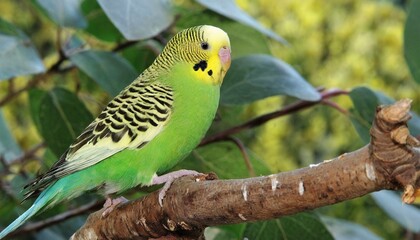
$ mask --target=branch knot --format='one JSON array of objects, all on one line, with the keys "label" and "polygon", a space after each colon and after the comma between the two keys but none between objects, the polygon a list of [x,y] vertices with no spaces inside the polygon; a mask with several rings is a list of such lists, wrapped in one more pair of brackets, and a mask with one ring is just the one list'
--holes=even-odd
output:
[{"label": "branch knot", "polygon": [[420,146],[419,141],[410,134],[407,126],[407,122],[411,117],[409,112],[412,100],[404,99],[388,106],[379,106],[370,132],[371,140],[369,147],[371,158],[376,170],[389,177],[389,181],[396,184],[395,189],[402,185],[405,190],[403,196],[403,201],[407,203],[412,203],[415,199],[415,189],[420,187],[417,181],[420,175],[420,163],[418,160],[418,152],[414,147]]}]

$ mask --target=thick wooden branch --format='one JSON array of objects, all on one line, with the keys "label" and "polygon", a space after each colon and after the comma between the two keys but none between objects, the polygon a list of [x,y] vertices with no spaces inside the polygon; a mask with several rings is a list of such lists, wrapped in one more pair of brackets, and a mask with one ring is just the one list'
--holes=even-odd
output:
[{"label": "thick wooden branch", "polygon": [[219,225],[270,219],[305,211],[351,199],[382,189],[405,189],[403,200],[411,203],[419,187],[420,153],[412,146],[419,146],[418,141],[410,136],[406,124],[409,118],[410,100],[402,100],[388,107],[379,107],[371,132],[372,140],[370,144],[358,150],[324,162],[320,164],[292,171],[267,176],[233,180],[206,180],[202,178],[185,177],[175,181],[167,193],[161,208],[158,203],[158,191],[139,199],[120,205],[106,217],[102,217],[102,210],[91,214],[84,226],[73,235],[71,239],[144,239],[164,237],[171,237],[179,239],[196,239],[202,237],[205,227]]}]

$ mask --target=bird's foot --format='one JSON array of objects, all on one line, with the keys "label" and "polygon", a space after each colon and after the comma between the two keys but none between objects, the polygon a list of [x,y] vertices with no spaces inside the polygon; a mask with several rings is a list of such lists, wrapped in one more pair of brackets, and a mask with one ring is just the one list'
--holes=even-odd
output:
[{"label": "bird's foot", "polygon": [[107,198],[103,206],[105,209],[102,214],[102,218],[104,218],[113,211],[118,204],[127,202],[128,200],[122,196],[115,199],[108,197]]},{"label": "bird's foot", "polygon": [[181,177],[191,175],[195,176],[196,175],[200,175],[200,173],[196,171],[192,170],[187,170],[183,169],[176,171],[172,172],[159,176],[154,177],[152,180],[152,185],[156,185],[165,183],[159,193],[159,197],[158,200],[161,207],[163,206],[163,199],[165,196],[167,191],[170,187],[174,180]]}]

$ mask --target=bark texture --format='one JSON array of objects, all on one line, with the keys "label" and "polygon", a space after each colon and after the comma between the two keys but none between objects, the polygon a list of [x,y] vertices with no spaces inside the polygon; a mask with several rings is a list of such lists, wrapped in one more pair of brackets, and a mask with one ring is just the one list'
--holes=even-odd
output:
[{"label": "bark texture", "polygon": [[228,224],[270,219],[301,212],[355,198],[382,189],[404,189],[403,201],[410,204],[419,192],[420,153],[415,147],[420,146],[419,141],[410,135],[406,124],[410,117],[409,112],[411,100],[402,100],[392,105],[379,107],[371,131],[371,143],[360,149],[323,162],[323,163],[292,171],[267,176],[233,180],[216,180],[213,174],[196,177],[184,177],[176,180],[168,191],[161,207],[158,202],[158,191],[137,200],[119,205],[107,217],[102,217],[102,210],[92,213],[85,224],[73,235],[71,239],[198,239],[203,238],[203,231],[208,226]]}]

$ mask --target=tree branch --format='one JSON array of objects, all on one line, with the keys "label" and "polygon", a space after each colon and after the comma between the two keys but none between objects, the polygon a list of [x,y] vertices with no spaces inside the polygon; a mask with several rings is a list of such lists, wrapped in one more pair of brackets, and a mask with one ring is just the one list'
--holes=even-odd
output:
[{"label": "tree branch", "polygon": [[404,189],[403,201],[410,203],[419,192],[420,152],[413,147],[420,145],[418,141],[409,135],[406,124],[409,119],[410,100],[402,100],[388,107],[379,107],[371,132],[372,139],[370,144],[356,151],[344,154],[336,158],[319,164],[289,172],[285,172],[268,176],[234,180],[222,180],[206,181],[202,178],[183,177],[175,181],[166,194],[162,208],[158,202],[158,191],[137,200],[120,205],[104,219],[101,215],[103,210],[91,214],[84,226],[73,235],[71,239],[114,239],[145,239],[171,236],[180,239],[196,239],[203,235],[204,227],[271,219],[313,209],[351,199],[382,189]]},{"label": "tree branch", "polygon": [[48,73],[44,73],[44,74],[37,75],[32,78],[26,85],[18,89],[11,92],[9,92],[1,99],[0,100],[0,107],[1,107],[13,99],[17,96],[35,86],[42,81],[45,76]]},{"label": "tree branch", "polygon": [[273,119],[302,110],[323,102],[325,100],[339,95],[348,94],[348,92],[343,90],[336,89],[321,92],[321,100],[312,102],[301,100],[291,104],[277,111],[272,112],[258,117],[239,125],[233,127],[208,137],[204,138],[201,142],[199,146],[207,145],[207,144],[219,141],[226,140],[230,136],[238,133],[242,131],[247,129],[256,127],[261,125]]},{"label": "tree branch", "polygon": [[35,157],[37,152],[42,149],[46,147],[46,143],[44,142],[42,142],[25,151],[23,154],[16,158],[11,160],[8,164],[8,165],[17,164],[22,164],[27,160]]},{"label": "tree branch", "polygon": [[256,176],[255,171],[249,158],[246,148],[240,139],[230,136],[232,137],[228,137],[228,140],[234,143],[239,149],[242,155],[245,165],[247,168],[248,172],[251,177],[255,177]]}]

